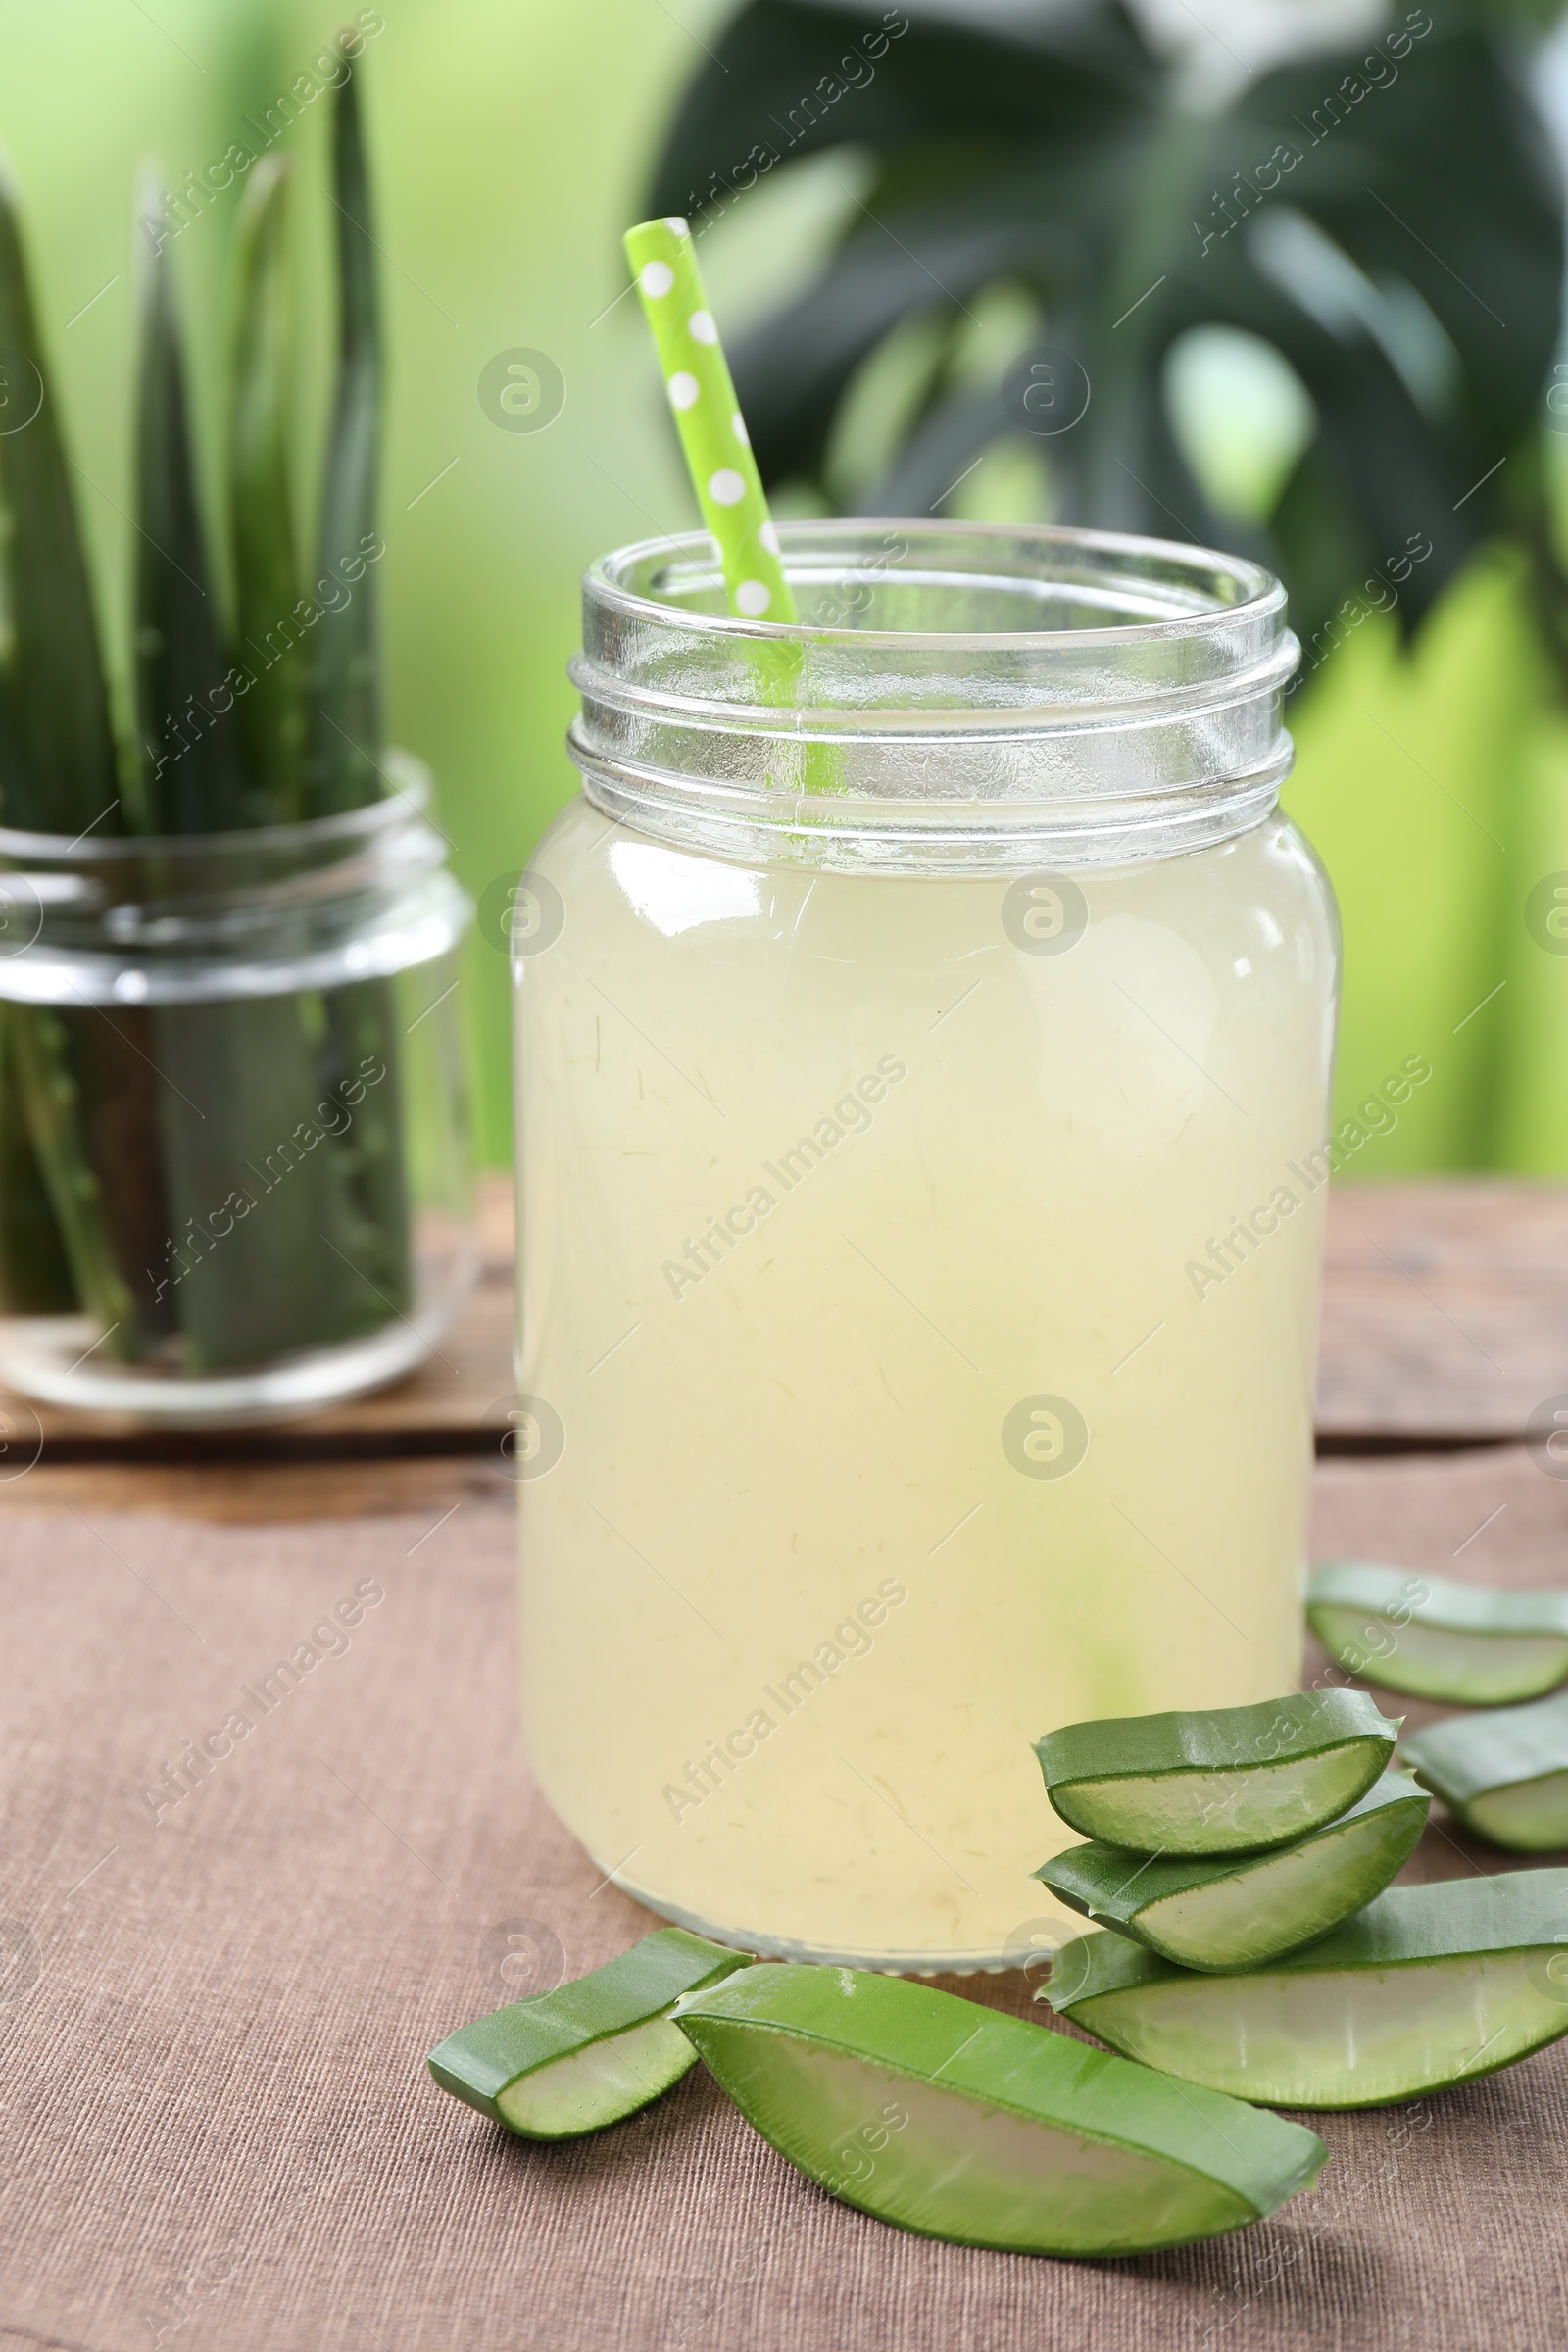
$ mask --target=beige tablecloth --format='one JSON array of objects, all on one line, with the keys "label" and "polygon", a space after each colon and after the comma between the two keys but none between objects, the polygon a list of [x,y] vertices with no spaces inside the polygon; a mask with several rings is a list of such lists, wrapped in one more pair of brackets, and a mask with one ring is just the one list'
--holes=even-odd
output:
[{"label": "beige tablecloth", "polygon": [[[470,1503],[433,1530],[415,1518],[239,1530],[126,1515],[8,1512],[0,1529],[4,1651],[0,1980],[5,2123],[0,2138],[0,2352],[55,2346],[109,2352],[177,2343],[180,2352],[480,2352],[524,2346],[549,2352],[1460,2352],[1563,2345],[1568,2321],[1568,2043],[1482,2083],[1405,2109],[1315,2121],[1335,2154],[1320,2193],[1242,2235],[1167,2256],[1089,2266],[948,2247],[887,2229],[826,2198],[757,2138],[700,2070],[655,2110],[603,2136],[547,2150],[516,2143],[433,2089],[421,2054],[458,2021],[527,1986],[533,1970],[586,1971],[631,1941],[647,1924],[559,1831],[530,1788],[515,1737],[510,1518]],[[1511,1581],[1568,1580],[1568,1491],[1499,1450],[1439,1462],[1329,1463],[1320,1471],[1318,1547]],[[180,1801],[160,1773],[233,1713],[254,1721]],[[1429,1832],[1420,1868],[1460,1873],[1496,1858]],[[258,1680],[323,1626],[296,1688]],[[1022,2009],[1029,1987],[1012,1978],[954,1987]]]}]

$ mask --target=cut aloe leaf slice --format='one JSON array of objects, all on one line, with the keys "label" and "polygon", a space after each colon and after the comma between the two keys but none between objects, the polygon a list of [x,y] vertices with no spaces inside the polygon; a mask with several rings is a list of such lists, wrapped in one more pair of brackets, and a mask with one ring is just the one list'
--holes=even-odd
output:
[{"label": "cut aloe leaf slice", "polygon": [[1051,1802],[1061,1818],[1088,1838],[1138,1852],[1188,1855],[1254,1850],[1285,1842],[1338,1816],[1367,1792],[1391,1760],[1399,1725],[1385,1719],[1366,1692],[1329,1688],[1237,1708],[1106,1719],[1064,1727],[1035,1743]]},{"label": "cut aloe leaf slice", "polygon": [[1498,1846],[1532,1853],[1568,1848],[1568,1694],[1533,1704],[1478,1717],[1459,1717],[1427,1727],[1405,1741],[1405,1756],[1422,1783],[1446,1801],[1466,1826]]},{"label": "cut aloe leaf slice", "polygon": [[919,1984],[845,1969],[767,1964],[682,2000],[678,2024],[755,2130],[816,2182],[876,2218],[930,2236],[1010,2251],[1111,2256],[1175,2245],[1245,2227],[1313,2184],[1328,2151],[1312,2133],[1250,2106],[1205,2095],[1050,2032]]},{"label": "cut aloe leaf slice", "polygon": [[1068,1906],[1188,1968],[1220,1973],[1252,1967],[1320,1936],[1370,1901],[1390,1883],[1419,1840],[1431,1799],[1409,1775],[1389,1773],[1348,1812],[1305,1837],[1258,1855],[1197,1859],[1142,1858],[1097,1841],[1078,1846],[1050,1861],[1034,1874]]},{"label": "cut aloe leaf slice", "polygon": [[439,2085],[520,2136],[556,2140],[601,2130],[642,2109],[673,2085],[696,2062],[692,2043],[668,2017],[679,1996],[750,1966],[749,1958],[675,1928],[658,1930],[602,1968],[575,1982],[482,2017],[448,2037],[428,2056],[428,2069]]},{"label": "cut aloe leaf slice", "polygon": [[1533,1698],[1558,1686],[1568,1675],[1568,1592],[1543,1590],[1503,1592],[1362,1561],[1325,1563],[1312,1576],[1305,1603],[1310,1626],[1340,1666],[1396,1691],[1458,1703],[1492,1705]]},{"label": "cut aloe leaf slice", "polygon": [[1119,2052],[1207,2088],[1300,2108],[1355,2108],[1407,2100],[1492,2073],[1568,2034],[1568,1870],[1542,1869],[1442,1884],[1393,1887],[1326,1937],[1253,1972],[1220,1978],[1189,1972],[1119,1936],[1095,1932],[1062,1946],[1042,1999]]}]

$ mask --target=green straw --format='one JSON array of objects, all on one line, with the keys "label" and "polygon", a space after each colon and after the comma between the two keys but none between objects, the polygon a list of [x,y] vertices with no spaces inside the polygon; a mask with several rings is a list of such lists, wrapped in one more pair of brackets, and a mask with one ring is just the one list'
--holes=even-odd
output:
[{"label": "green straw", "polygon": [[778,541],[712,315],[709,308],[687,220],[670,217],[646,221],[625,232],[624,245],[654,340],[704,521],[720,552],[730,612],[740,617],[793,623],[800,617],[780,561]]}]

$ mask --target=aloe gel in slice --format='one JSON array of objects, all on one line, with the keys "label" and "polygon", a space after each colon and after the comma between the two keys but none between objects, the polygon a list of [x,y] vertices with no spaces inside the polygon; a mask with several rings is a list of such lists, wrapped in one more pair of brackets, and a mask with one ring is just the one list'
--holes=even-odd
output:
[{"label": "aloe gel in slice", "polygon": [[1324,1938],[1249,1973],[1219,1977],[1187,1971],[1119,1936],[1096,1932],[1062,1946],[1042,1999],[1119,2052],[1203,2087],[1298,2108],[1358,2108],[1407,2100],[1493,2073],[1568,2034],[1568,1974],[1560,1938],[1568,1939],[1568,1870],[1532,1870],[1489,1878],[1391,1888]]},{"label": "aloe gel in slice", "polygon": [[1305,1691],[1243,1707],[1106,1719],[1064,1727],[1035,1743],[1051,1803],[1061,1818],[1088,1838],[1138,1852],[1190,1855],[1254,1850],[1285,1842],[1338,1816],[1367,1792],[1391,1761],[1399,1724],[1385,1719],[1366,1692],[1341,1688]]},{"label": "aloe gel in slice", "polygon": [[1311,1627],[1339,1665],[1390,1689],[1430,1698],[1475,1705],[1494,1705],[1537,1697],[1568,1678],[1568,1592],[1544,1590],[1504,1592],[1362,1561],[1328,1562],[1314,1572],[1304,1604]]},{"label": "aloe gel in slice", "polygon": [[585,1978],[482,2017],[449,2036],[429,2056],[427,2066],[439,2085],[520,2136],[552,2140],[596,2132],[638,2111],[669,2089],[696,2062],[692,2044],[668,2017],[679,1996],[751,1965],[747,1957],[678,1929],[665,1927]]},{"label": "aloe gel in slice", "polygon": [[1327,2152],[1313,2133],[1248,2105],[1214,2097],[927,1985],[848,1969],[766,1964],[683,1999],[675,2018],[748,2121],[769,2143],[833,2194],[876,2218],[933,2237],[1012,2251],[1090,2256],[1128,2254],[1213,2236],[1263,2217],[1314,2182]]},{"label": "aloe gel in slice", "polygon": [[1094,1841],[1054,1857],[1034,1874],[1068,1906],[1190,1969],[1222,1972],[1250,1968],[1320,1936],[1382,1892],[1414,1849],[1425,1823],[1431,1799],[1410,1775],[1390,1773],[1339,1819],[1264,1854],[1212,1859],[1145,1858]]},{"label": "aloe gel in slice", "polygon": [[1457,1717],[1427,1727],[1405,1741],[1405,1757],[1421,1782],[1446,1801],[1464,1824],[1494,1844],[1519,1851],[1540,1852],[1568,1848],[1568,1699],[1566,1695],[1479,1717]]}]

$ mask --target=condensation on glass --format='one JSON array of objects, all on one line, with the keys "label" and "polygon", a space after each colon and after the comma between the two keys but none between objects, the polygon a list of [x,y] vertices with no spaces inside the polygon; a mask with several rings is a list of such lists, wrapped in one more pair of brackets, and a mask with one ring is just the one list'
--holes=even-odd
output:
[{"label": "condensation on glass", "polygon": [[729,619],[708,542],[673,538],[612,554],[587,574],[573,751],[584,791],[549,831],[514,900],[520,1306],[515,1459],[521,1513],[525,1732],[542,1787],[602,1870],[659,1913],[756,1951],[916,1971],[1003,1967],[1050,1946],[1062,1918],[1030,1874],[1070,1837],[1047,1805],[1031,1742],[1074,1719],[1258,1700],[1296,1685],[1337,965],[1336,914],[1321,869],[1276,802],[1291,757],[1281,700],[1297,657],[1278,584],[1251,564],[1189,548],[1067,530],[815,521],[780,533],[803,622],[795,629]]}]

